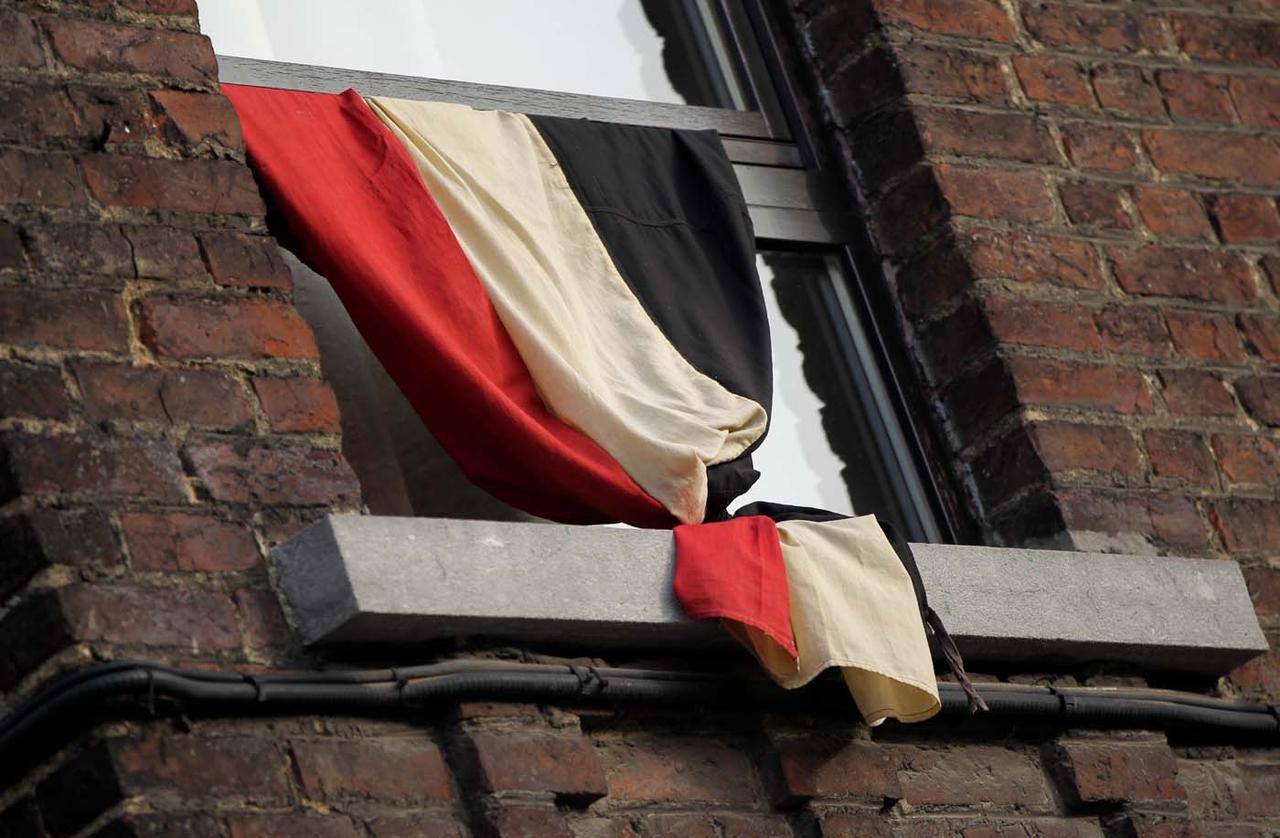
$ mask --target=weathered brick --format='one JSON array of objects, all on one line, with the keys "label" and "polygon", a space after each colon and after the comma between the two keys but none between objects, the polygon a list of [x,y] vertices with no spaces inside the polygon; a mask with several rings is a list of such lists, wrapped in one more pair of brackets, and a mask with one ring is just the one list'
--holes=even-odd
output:
[{"label": "weathered brick", "polygon": [[1236,391],[1244,408],[1256,420],[1270,426],[1280,426],[1280,376],[1251,376],[1235,381]]},{"label": "weathered brick", "polygon": [[1236,405],[1222,378],[1215,373],[1192,369],[1166,369],[1159,372],[1161,394],[1168,409],[1177,414],[1196,416],[1230,416],[1236,414]]},{"label": "weathered brick", "polygon": [[1115,278],[1125,292],[1136,295],[1167,296],[1217,302],[1249,302],[1256,296],[1256,291],[1246,262],[1238,254],[1147,245],[1139,248],[1110,247],[1107,252]]},{"label": "weathered brick", "polygon": [[562,814],[552,805],[515,802],[493,802],[484,812],[480,821],[473,824],[477,838],[573,838]]},{"label": "weathered brick", "polygon": [[130,244],[118,228],[100,224],[40,224],[24,227],[23,234],[34,266],[44,271],[83,274],[100,274],[113,277],[132,277],[135,272]]},{"label": "weathered brick", "polygon": [[34,838],[45,838],[48,834],[41,817],[40,811],[33,798],[29,797],[20,797],[0,813],[0,835],[27,836]]},{"label": "weathered brick", "polygon": [[309,814],[298,812],[285,812],[269,814],[236,814],[227,818],[230,838],[275,838],[288,835],[307,836],[311,838],[367,838],[367,833],[347,815],[335,813],[319,814]]},{"label": "weathered brick", "polygon": [[1182,480],[1201,487],[1213,487],[1216,483],[1216,470],[1212,456],[1201,437],[1196,433],[1171,430],[1149,430],[1144,432],[1143,438],[1154,476]]},{"label": "weathered brick", "polygon": [[1077,62],[1067,59],[1044,55],[1015,55],[1012,60],[1015,70],[1026,96],[1032,101],[1086,107],[1095,107],[1096,103],[1084,68]]},{"label": "weathered brick", "polygon": [[829,81],[827,87],[829,104],[835,124],[840,127],[849,127],[870,112],[900,97],[904,92],[903,79],[894,56],[888,49],[882,47],[870,51],[850,64]]},{"label": "weathered brick", "polygon": [[264,236],[253,236],[228,232],[212,232],[200,234],[200,244],[205,263],[217,284],[227,286],[288,289],[292,287],[292,277],[273,240]]},{"label": "weathered brick", "polygon": [[1259,357],[1270,363],[1280,363],[1280,318],[1267,315],[1251,314],[1239,314],[1240,328],[1250,350]]},{"label": "weathered brick", "polygon": [[169,424],[187,424],[214,429],[235,429],[252,423],[252,412],[239,382],[224,374],[200,370],[168,370],[159,368],[116,365],[81,365],[75,369],[88,415],[95,420],[148,421]]},{"label": "weathered brick", "polygon": [[0,150],[0,204],[26,204],[56,207],[79,207],[87,203],[84,180],[72,157],[64,154],[42,154],[9,148]]},{"label": "weathered brick", "polygon": [[1274,824],[1274,818],[1280,817],[1280,766],[1273,762],[1244,762],[1239,765],[1239,782],[1235,794],[1236,808],[1240,815],[1247,818],[1270,818],[1268,826]]},{"label": "weathered brick", "polygon": [[656,736],[605,745],[599,752],[606,768],[610,796],[614,801],[629,802],[653,801],[671,803],[701,802],[725,805],[749,805],[755,801],[755,781],[750,760],[745,753],[722,740],[690,736]]},{"label": "weathered brick", "polygon": [[205,278],[206,272],[194,235],[188,231],[171,227],[153,226],[124,227],[124,233],[132,248],[134,267],[137,275],[143,278],[188,280]]},{"label": "weathered brick", "polygon": [[[64,589],[61,593],[74,636],[82,641],[176,647],[195,652],[240,648],[240,637],[234,606],[225,594],[182,588],[145,588],[128,585],[80,584]],[[186,782],[197,784],[201,781],[194,777]]]},{"label": "weathered brick", "polygon": [[11,269],[21,269],[27,266],[22,238],[16,225],[6,222],[0,222],[0,271]]},{"label": "weathered brick", "polygon": [[1189,14],[1171,14],[1168,18],[1176,42],[1180,50],[1194,59],[1277,67],[1280,63],[1280,23],[1258,19],[1217,17]]},{"label": "weathered brick", "polygon": [[121,515],[121,524],[134,569],[152,571],[189,571],[210,572],[248,570],[259,563],[258,549],[250,531],[244,524],[220,520],[208,515],[180,512],[163,513],[125,513]]},{"label": "weathered brick", "polygon": [[1165,317],[1174,347],[1179,355],[1190,358],[1214,361],[1239,362],[1244,358],[1243,348],[1233,321],[1225,315],[1187,310],[1173,309],[1166,312]]},{"label": "weathered brick", "polygon": [[975,228],[958,235],[959,245],[974,275],[980,278],[1005,278],[1028,283],[1042,283],[1069,288],[1100,289],[1104,283],[1097,253],[1088,242],[1024,232],[1012,237],[1004,231]]},{"label": "weathered brick", "polygon": [[448,769],[437,745],[425,737],[416,739],[314,740],[292,742],[292,750],[304,790],[312,798],[328,800],[359,798],[396,801],[407,800],[449,800],[452,796]]},{"label": "weathered brick", "polygon": [[1177,70],[1159,70],[1156,74],[1156,82],[1162,94],[1170,116],[1176,121],[1205,121],[1229,124],[1235,121],[1227,88],[1227,77],[1216,74],[1194,73]]},{"label": "weathered brick", "polygon": [[1276,650],[1277,640],[1271,639],[1272,650],[1247,662],[1231,672],[1228,677],[1238,687],[1248,693],[1259,694],[1270,697],[1280,693],[1280,651]]},{"label": "weathered brick", "polygon": [[1033,752],[992,745],[958,745],[948,749],[916,749],[908,757],[899,775],[904,799],[914,806],[941,805],[965,805],[1014,806],[1026,811],[1045,811],[1052,806],[1043,771]]},{"label": "weathered brick", "polygon": [[290,446],[275,448],[240,446],[222,442],[189,443],[185,453],[205,489],[213,499],[229,503],[301,506],[351,505],[360,502],[359,484],[341,453],[299,446]]},{"label": "weathered brick", "polygon": [[947,208],[933,172],[927,168],[921,167],[912,172],[876,203],[873,208],[874,231],[883,252],[892,253],[910,246],[921,236],[931,231],[946,218]]},{"label": "weathered brick", "polygon": [[1180,188],[1142,184],[1134,187],[1133,194],[1135,204],[1143,222],[1150,231],[1161,236],[1180,236],[1200,238],[1207,238],[1213,236],[1213,230],[1200,200],[1191,192]]},{"label": "weathered brick", "polygon": [[1102,65],[1092,69],[1093,87],[1098,100],[1102,107],[1118,115],[1138,118],[1159,119],[1165,116],[1164,102],[1151,73],[1145,69],[1126,65]]},{"label": "weathered brick", "polygon": [[1267,564],[1257,564],[1243,567],[1242,572],[1258,617],[1271,620],[1280,616],[1280,568]]},{"label": "weathered brick", "polygon": [[1222,240],[1229,243],[1244,242],[1270,242],[1280,239],[1280,217],[1274,197],[1249,194],[1226,194],[1215,196],[1210,202],[1210,209]]},{"label": "weathered brick", "polygon": [[94,838],[169,838],[176,835],[185,838],[224,838],[221,823],[211,814],[204,813],[186,814],[158,813],[136,813],[126,812],[93,833]]},{"label": "weathered brick", "polygon": [[898,798],[902,796],[897,772],[901,761],[899,751],[893,747],[871,742],[833,737],[806,736],[801,738],[783,738],[774,743],[779,762],[780,787],[774,790],[773,795],[779,803],[791,804],[797,800],[816,797],[829,798],[851,798],[877,802],[887,797]]},{"label": "weathered brick", "polygon": [[98,150],[119,148],[123,146],[140,146],[153,136],[156,130],[154,114],[146,98],[141,91],[121,87],[85,85],[71,85],[67,89],[77,127],[76,136],[82,144]]},{"label": "weathered brick", "polygon": [[8,689],[23,676],[57,651],[69,645],[75,637],[66,616],[60,592],[49,590],[27,597],[8,610],[0,621],[0,689]]},{"label": "weathered brick", "polygon": [[957,101],[1002,104],[1009,100],[1009,92],[998,61],[988,54],[961,49],[937,46],[912,41],[893,46],[898,70],[901,76],[904,92],[926,94]]},{"label": "weathered brick", "polygon": [[521,791],[547,792],[584,801],[604,796],[608,789],[602,765],[589,740],[581,732],[571,729],[559,731],[529,729],[507,730],[474,730],[464,733],[468,751],[475,759],[480,787],[489,792]]},{"label": "weathered brick", "polygon": [[1145,380],[1137,371],[1124,367],[1106,366],[1027,357],[1009,358],[1008,364],[1023,404],[1040,404],[1065,407],[1090,408],[1124,414],[1146,412],[1152,409],[1152,399]]},{"label": "weathered brick", "polygon": [[40,436],[12,432],[0,439],[0,449],[6,450],[10,480],[18,492],[38,494],[87,494],[104,497],[137,497],[181,502],[187,498],[180,463],[169,442],[162,440],[116,438],[89,433],[72,436]]},{"label": "weathered brick", "polygon": [[952,165],[938,165],[935,171],[944,200],[949,204],[953,214],[1024,223],[1046,221],[1053,217],[1054,207],[1050,192],[1043,176],[1037,172],[971,168]]},{"label": "weathered brick", "polygon": [[1280,181],[1280,148],[1271,137],[1204,131],[1182,131],[1170,129],[1150,129],[1142,132],[1143,143],[1154,165],[1165,173],[1238,181],[1250,185],[1270,185]]},{"label": "weathered brick", "polygon": [[1065,149],[1072,162],[1081,169],[1115,172],[1130,172],[1137,166],[1138,159],[1133,135],[1124,129],[1087,123],[1071,123],[1062,126],[1061,133]]},{"label": "weathered brick", "polygon": [[1075,489],[1056,492],[1055,496],[1062,518],[1068,529],[1075,531],[1098,532],[1116,535],[1133,535],[1153,541],[1159,546],[1190,555],[1203,554],[1208,538],[1207,527],[1193,500],[1183,496],[1166,493],[1120,493],[1112,491]]},{"label": "weathered brick", "polygon": [[1266,485],[1280,485],[1280,444],[1270,438],[1252,434],[1217,434],[1212,437],[1212,446],[1223,474],[1230,482]]},{"label": "weathered brick", "polygon": [[1153,357],[1168,357],[1172,355],[1172,345],[1165,321],[1158,309],[1143,306],[1122,305],[1109,307],[1098,312],[1095,320],[1105,348],[1113,352],[1138,354]]},{"label": "weathered brick", "polygon": [[229,101],[220,94],[199,93],[174,90],[152,90],[149,96],[156,107],[158,128],[174,143],[194,147],[209,143],[235,150],[242,148],[243,142],[239,120]]},{"label": "weathered brick", "polygon": [[10,8],[0,9],[0,30],[6,34],[0,41],[0,68],[38,68],[44,66],[44,55],[40,45],[40,38],[35,24],[28,15]]},{"label": "weathered brick", "polygon": [[918,107],[911,112],[919,128],[922,142],[926,150],[932,153],[1017,160],[1027,162],[1056,163],[1057,154],[1045,124],[1033,116],[1022,114],[980,112],[957,109]]},{"label": "weathered brick", "polygon": [[273,592],[254,589],[242,589],[235,592],[235,598],[240,614],[246,640],[249,646],[258,649],[278,648],[287,646],[292,638],[280,602]]},{"label": "weathered brick", "polygon": [[1008,16],[999,3],[992,0],[900,0],[900,2],[877,5],[877,11],[883,24],[890,26],[911,26],[931,33],[972,37],[986,41],[1007,42],[1013,40],[1013,28]]},{"label": "weathered brick", "polygon": [[328,383],[321,379],[309,378],[278,378],[256,377],[253,381],[253,386],[272,430],[278,432],[310,432],[335,433],[339,431],[339,410],[334,394]]},{"label": "weathered brick", "polygon": [[1059,185],[1059,194],[1069,220],[1074,226],[1106,231],[1126,231],[1132,229],[1134,225],[1132,217],[1121,199],[1121,190],[1111,184],[1087,181],[1083,182],[1066,182]]},{"label": "weathered brick", "polygon": [[1261,127],[1272,128],[1280,127],[1280,79],[1249,76],[1231,76],[1228,85],[1238,113],[1243,122]]},{"label": "weathered brick", "polygon": [[[817,813],[820,835],[824,838],[895,838],[894,821],[883,815],[867,813],[857,813],[834,810],[824,810]],[[938,836],[920,829],[917,834],[922,838],[938,838]],[[914,826],[927,826],[921,823]]]},{"label": "weathered brick", "polygon": [[154,209],[186,212],[261,216],[265,208],[250,169],[236,160],[184,159],[180,160],[132,157],[110,154],[97,154],[82,157],[81,164],[89,191],[99,201],[108,206],[138,209]]},{"label": "weathered brick", "polygon": [[106,744],[97,744],[56,770],[36,786],[36,798],[40,805],[43,825],[54,835],[61,836],[72,834],[84,828],[103,812],[123,799],[126,791],[117,773],[110,749]]},{"label": "weathered brick", "polygon": [[1214,501],[1209,505],[1210,518],[1222,539],[1227,550],[1236,553],[1280,552],[1280,502],[1243,498],[1226,498]]},{"label": "weathered brick", "polygon": [[11,143],[20,143],[26,145],[43,145],[46,140],[79,138],[80,132],[73,109],[65,91],[56,87],[51,87],[0,84],[0,140]]},{"label": "weathered brick", "polygon": [[1002,343],[1035,345],[1084,351],[1097,351],[1102,349],[1102,343],[1096,328],[1092,310],[1081,307],[1029,301],[992,298],[983,301],[982,305],[993,336]]},{"label": "weathered brick", "polygon": [[932,379],[937,383],[947,382],[966,365],[981,357],[984,351],[995,344],[995,338],[988,320],[976,304],[966,303],[951,314],[933,323],[918,333],[921,355],[926,358],[933,374]]},{"label": "weathered brick", "polygon": [[1107,426],[1074,424],[1066,422],[1051,421],[1034,423],[1030,428],[1030,434],[1036,449],[1047,468],[1053,472],[1081,469],[1125,475],[1137,473],[1140,463],[1137,446],[1131,434],[1124,428]]},{"label": "weathered brick", "polygon": [[948,386],[945,399],[949,414],[962,441],[966,444],[974,439],[977,434],[1018,405],[1020,399],[1007,365],[997,357],[980,369],[957,380]]},{"label": "weathered brick", "polygon": [[0,417],[51,419],[67,419],[71,406],[70,399],[59,368],[54,366],[0,360]]},{"label": "weathered brick", "polygon": [[794,833],[789,823],[783,817],[754,814],[727,814],[716,817],[725,838],[793,838]]},{"label": "weathered brick", "polygon": [[216,62],[208,37],[192,33],[140,28],[87,19],[47,17],[42,22],[56,57],[66,66],[90,72],[142,73],[164,76],[191,82],[208,83],[216,80]]},{"label": "weathered brick", "polygon": [[834,67],[855,50],[878,25],[870,5],[861,3],[849,4],[820,5],[806,22],[807,35],[820,67],[824,70]]},{"label": "weathered brick", "polygon": [[120,0],[121,5],[132,10],[150,14],[169,15],[194,16],[197,11],[196,0]]},{"label": "weathered brick", "polygon": [[108,519],[103,512],[87,509],[38,509],[28,513],[0,519],[0,544],[5,544],[5,561],[0,564],[0,600],[5,600],[39,570],[57,564],[83,568],[105,569],[123,564],[123,557]]},{"label": "weathered brick", "polygon": [[419,838],[419,836],[431,836],[435,838],[464,838],[463,826],[448,811],[427,811],[383,815],[366,819],[365,824],[371,838]]},{"label": "weathered brick", "polygon": [[162,356],[180,358],[224,357],[318,359],[318,351],[311,330],[291,305],[266,299],[224,300],[203,300],[154,297],[143,300],[140,306],[142,322],[140,339],[154,352]]},{"label": "weathered brick", "polygon": [[715,822],[709,815],[702,813],[691,813],[673,814],[657,814],[646,816],[643,820],[643,834],[648,838],[700,838],[719,838],[720,834]]},{"label": "weathered brick", "polygon": [[1273,293],[1280,294],[1280,257],[1268,255],[1259,260],[1259,264],[1273,291]]},{"label": "weathered brick", "polygon": [[1163,43],[1159,22],[1154,15],[1112,8],[1082,7],[1060,3],[1025,4],[1023,15],[1028,31],[1035,39],[1049,45],[1129,53],[1158,51]]}]

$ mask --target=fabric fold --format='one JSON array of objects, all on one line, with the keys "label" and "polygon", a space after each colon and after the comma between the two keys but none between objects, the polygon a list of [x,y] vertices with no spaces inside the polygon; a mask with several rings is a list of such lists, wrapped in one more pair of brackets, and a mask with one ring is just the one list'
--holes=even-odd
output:
[{"label": "fabric fold", "polygon": [[431,196],[449,224],[551,412],[600,444],[649,495],[657,499],[682,523],[702,522],[707,500],[707,466],[739,457],[763,435],[768,421],[764,406],[735,394],[691,365],[667,340],[624,281],[568,183],[555,156],[526,116],[496,111],[478,111],[462,105],[372,97],[369,105],[406,146]]}]

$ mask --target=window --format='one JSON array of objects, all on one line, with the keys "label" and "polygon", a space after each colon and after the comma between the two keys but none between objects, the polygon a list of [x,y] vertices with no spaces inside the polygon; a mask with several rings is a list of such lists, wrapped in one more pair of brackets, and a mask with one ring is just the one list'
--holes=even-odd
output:
[{"label": "window", "polygon": [[[283,0],[202,0],[202,25],[215,41],[223,82],[333,92],[354,87],[364,94],[462,102],[476,107],[662,126],[718,129],[751,208],[774,337],[775,393],[771,431],[755,456],[763,477],[747,498],[885,514],[916,541],[948,541],[945,521],[866,298],[855,269],[859,230],[844,184],[816,166],[816,155],[797,118],[787,118],[785,77],[760,4],[706,0],[554,0],[533,5],[516,0],[480,0],[465,5],[439,0],[402,0],[358,7],[330,0],[301,5]],[[371,510],[391,514],[494,517],[502,514],[478,489],[456,488],[462,479],[394,391],[368,351],[334,348],[361,344],[323,282],[301,271],[298,304],[319,331],[326,370],[343,400],[345,445],[363,480]],[[358,403],[394,405],[372,412]]]}]

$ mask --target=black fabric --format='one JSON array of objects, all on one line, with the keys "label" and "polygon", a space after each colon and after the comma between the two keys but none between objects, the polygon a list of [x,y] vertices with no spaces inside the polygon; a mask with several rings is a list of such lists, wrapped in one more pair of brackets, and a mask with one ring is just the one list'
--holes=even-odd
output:
[{"label": "black fabric", "polygon": [[[696,368],[736,394],[749,398],[771,412],[772,366],[768,321],[755,260],[754,236],[745,201],[716,132],[676,130],[612,124],[554,117],[530,116],[560,164],[569,183],[630,289],[673,346]],[[748,452],[732,461],[710,466],[706,521],[719,520],[730,502],[748,489],[758,478]]]}]

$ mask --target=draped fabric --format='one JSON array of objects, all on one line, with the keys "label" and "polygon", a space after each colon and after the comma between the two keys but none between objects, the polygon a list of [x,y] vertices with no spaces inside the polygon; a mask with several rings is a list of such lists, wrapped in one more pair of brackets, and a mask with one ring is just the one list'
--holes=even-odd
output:
[{"label": "draped fabric", "polygon": [[909,551],[897,553],[871,516],[820,521],[787,518],[841,518],[818,511],[757,505],[759,513],[712,523],[757,477],[749,456],[766,431],[772,391],[768,330],[745,203],[714,132],[683,132],[480,111],[449,104],[225,86],[242,119],[249,159],[268,198],[273,227],[304,262],[329,279],[374,352],[428,427],[471,480],[506,502],[543,517],[570,523],[621,521],[644,527],[676,527],[675,591],[690,617],[720,619],[782,686],[799,687],[827,667],[839,667],[867,721],[923,719],[939,709],[924,626],[925,600]]}]

